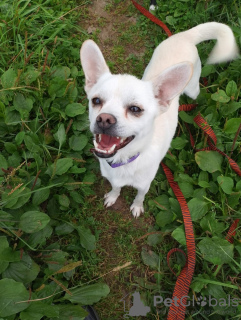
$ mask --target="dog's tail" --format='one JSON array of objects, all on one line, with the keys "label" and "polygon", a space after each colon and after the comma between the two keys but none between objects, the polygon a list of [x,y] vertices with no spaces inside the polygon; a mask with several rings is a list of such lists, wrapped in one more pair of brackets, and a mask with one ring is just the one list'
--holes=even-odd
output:
[{"label": "dog's tail", "polygon": [[208,23],[201,24],[187,31],[189,40],[192,39],[191,41],[196,45],[201,42],[207,40],[217,39],[217,42],[210,54],[207,63],[210,64],[219,63],[232,60],[239,57],[239,50],[237,45],[231,28],[224,24],[219,23],[215,22],[210,22]]}]

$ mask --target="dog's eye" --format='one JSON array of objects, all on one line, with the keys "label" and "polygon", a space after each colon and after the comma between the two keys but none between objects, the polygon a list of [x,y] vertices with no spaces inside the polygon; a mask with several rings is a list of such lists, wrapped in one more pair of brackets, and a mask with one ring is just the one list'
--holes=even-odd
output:
[{"label": "dog's eye", "polygon": [[132,113],[139,113],[143,111],[142,109],[136,106],[130,106],[129,109]]},{"label": "dog's eye", "polygon": [[102,102],[100,98],[97,97],[92,99],[92,103],[95,105],[101,105]]}]

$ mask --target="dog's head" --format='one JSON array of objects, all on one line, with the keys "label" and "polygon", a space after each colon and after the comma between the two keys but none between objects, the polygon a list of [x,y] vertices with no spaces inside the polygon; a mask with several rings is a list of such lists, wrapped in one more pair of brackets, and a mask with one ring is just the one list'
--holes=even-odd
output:
[{"label": "dog's head", "polygon": [[113,157],[117,153],[133,154],[133,147],[141,149],[146,142],[146,140],[152,133],[155,119],[161,112],[165,112],[168,108],[173,98],[181,93],[191,78],[192,72],[192,68],[191,64],[186,62],[175,65],[165,70],[157,77],[151,81],[146,81],[140,80],[133,76],[124,74],[122,75],[115,75],[111,74],[102,54],[98,46],[92,40],[88,40],[83,43],[80,53],[82,66],[85,74],[86,83],[85,88],[89,101],[89,108],[90,130],[94,135],[95,153],[98,157],[105,158]]}]

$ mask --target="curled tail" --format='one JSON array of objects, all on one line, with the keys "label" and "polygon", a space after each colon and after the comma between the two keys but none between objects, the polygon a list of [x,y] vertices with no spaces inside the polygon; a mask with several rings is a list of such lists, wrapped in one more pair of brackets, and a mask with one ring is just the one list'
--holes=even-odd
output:
[{"label": "curled tail", "polygon": [[208,40],[217,39],[217,42],[210,54],[207,63],[210,64],[219,63],[232,60],[239,57],[239,50],[233,33],[230,27],[227,26],[227,25],[215,22],[210,22],[208,23],[201,24],[187,31],[187,36],[191,38],[195,45],[203,41]]}]

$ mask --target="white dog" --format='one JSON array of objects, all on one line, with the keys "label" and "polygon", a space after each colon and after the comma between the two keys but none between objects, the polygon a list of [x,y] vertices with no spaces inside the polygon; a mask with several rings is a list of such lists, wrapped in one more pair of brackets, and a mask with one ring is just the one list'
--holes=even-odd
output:
[{"label": "white dog", "polygon": [[218,63],[238,58],[238,50],[233,33],[229,27],[219,23],[212,22],[199,25],[187,31],[172,36],[160,44],[155,50],[151,60],[144,73],[142,81],[131,75],[123,74],[114,75],[110,73],[109,69],[99,48],[92,40],[88,40],[83,43],[80,53],[82,66],[85,74],[86,82],[85,88],[89,101],[89,109],[90,129],[94,136],[94,153],[99,159],[102,175],[108,179],[112,186],[112,190],[105,195],[105,203],[107,207],[113,205],[119,196],[121,188],[126,185],[133,186],[138,192],[130,209],[135,218],[144,212],[143,205],[144,198],[157,171],[160,163],[169,148],[177,126],[178,116],[179,96],[183,93],[194,99],[199,95],[199,81],[201,70],[201,62],[195,45],[205,40],[218,39],[216,44],[208,59],[208,63]]}]

